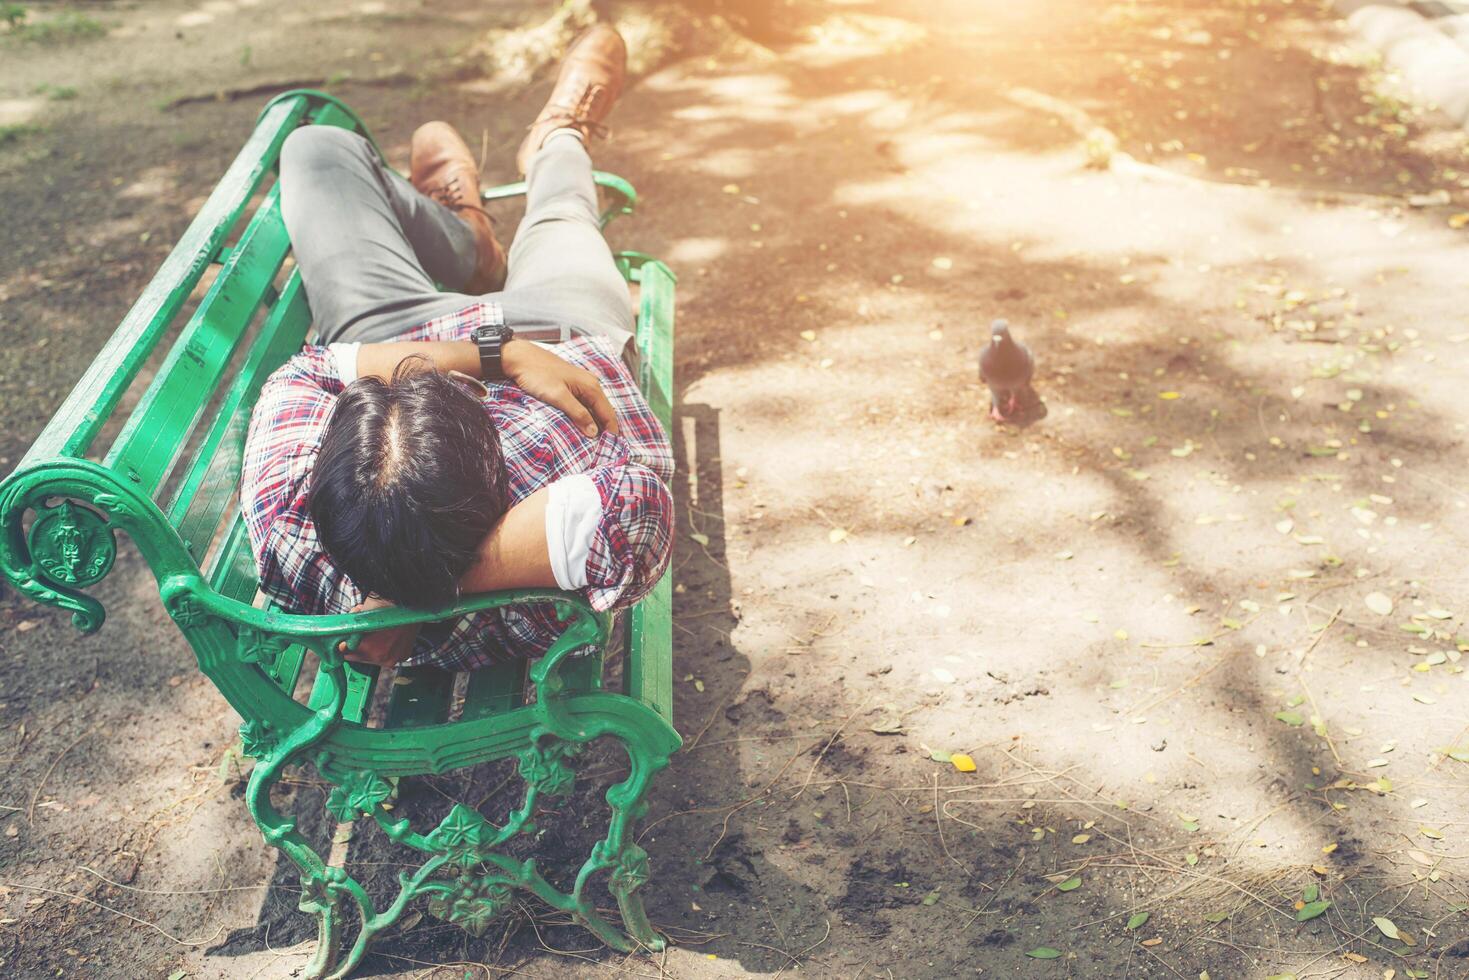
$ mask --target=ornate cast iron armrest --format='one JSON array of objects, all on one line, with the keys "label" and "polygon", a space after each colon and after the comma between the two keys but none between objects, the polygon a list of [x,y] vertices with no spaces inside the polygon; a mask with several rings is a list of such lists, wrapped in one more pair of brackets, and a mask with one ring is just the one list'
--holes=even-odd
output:
[{"label": "ornate cast iron armrest", "polygon": [[560,664],[573,652],[587,645],[607,643],[613,617],[593,610],[585,598],[575,593],[541,589],[510,590],[465,596],[451,606],[432,611],[391,608],[336,615],[303,615],[263,609],[220,595],[198,575],[180,574],[166,578],[159,591],[166,609],[181,628],[190,629],[216,617],[263,634],[308,646],[329,663],[340,661],[339,644],[350,650],[356,649],[363,635],[385,629],[450,620],[490,609],[514,605],[544,603],[555,604],[559,620],[571,621],[551,649],[531,668],[531,679],[539,686],[556,680]]}]

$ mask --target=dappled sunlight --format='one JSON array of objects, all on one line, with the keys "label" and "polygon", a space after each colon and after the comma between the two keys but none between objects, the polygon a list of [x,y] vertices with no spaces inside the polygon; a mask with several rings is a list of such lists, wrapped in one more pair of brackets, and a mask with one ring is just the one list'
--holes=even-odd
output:
[{"label": "dappled sunlight", "polygon": [[[1316,187],[1261,186],[1170,148],[1161,157],[1179,169],[1091,169],[1080,135],[1016,104],[947,110],[850,79],[808,86],[825,111],[859,123],[801,147],[808,166],[827,148],[829,187],[797,226],[769,218],[794,198],[778,172],[739,181],[747,205],[706,192],[729,236],[721,275],[738,282],[744,268],[787,267],[785,294],[740,310],[764,329],[722,332],[730,294],[700,277],[685,322],[698,332],[685,397],[720,407],[726,532],[738,623],[729,640],[752,659],[739,698],[768,690],[778,706],[805,702],[800,677],[840,676],[844,696],[811,729],[842,732],[830,782],[874,809],[886,788],[922,786],[928,748],[972,752],[989,787],[940,812],[983,834],[1055,856],[1043,871],[1113,867],[1144,882],[1184,924],[1220,912],[1234,941],[1260,947],[1238,963],[1311,944],[1292,932],[1294,896],[1313,880],[1335,881],[1339,902],[1369,907],[1352,876],[1398,876],[1423,862],[1368,854],[1359,842],[1370,826],[1453,821],[1442,797],[1375,782],[1383,771],[1453,778],[1434,749],[1460,737],[1441,699],[1463,696],[1460,676],[1440,665],[1413,676],[1411,641],[1359,605],[1365,592],[1388,586],[1392,568],[1461,536],[1462,500],[1451,493],[1402,492],[1402,454],[1446,481],[1462,440],[1453,402],[1419,383],[1430,325],[1411,336],[1384,305],[1382,276],[1420,256],[1441,276],[1450,232],[1382,196],[1331,198]],[[1010,436],[984,422],[973,360],[988,316],[1004,314],[1038,352],[1049,418]],[[1440,584],[1398,585],[1450,610],[1457,571]],[[746,771],[770,770],[784,757],[757,744],[741,749]],[[1054,136],[1052,143],[1001,138],[1024,120]],[[838,791],[816,804],[842,826],[851,800]],[[964,776],[939,777],[929,801],[964,794]],[[903,735],[862,734],[892,711]],[[1222,947],[1206,944],[1193,962],[1218,964]],[[937,846],[929,883],[949,861]]]},{"label": "dappled sunlight", "polygon": [[840,9],[838,4],[833,15],[807,28],[805,44],[793,46],[792,53],[805,59],[809,64],[830,67],[855,59],[885,56],[896,57],[928,36],[927,28],[909,19]]},{"label": "dappled sunlight", "polygon": [[[630,88],[596,161],[638,185],[638,216],[612,227],[611,243],[666,258],[679,274],[675,716],[686,746],[659,780],[644,831],[658,871],[647,898],[656,923],[684,941],[657,968],[688,977],[1021,975],[1048,948],[1072,977],[1195,976],[1460,976],[1466,960],[1466,737],[1466,361],[1469,321],[1458,293],[1469,204],[1464,135],[1408,100],[1395,79],[1314,6],[1284,0],[1134,3],[868,0],[780,7],[782,29],[688,48]],[[35,366],[35,330],[95,346],[188,217],[181,198],[195,202],[253,116],[253,97],[170,110],[153,130],[179,128],[177,159],[124,142],[97,212],[51,229],[50,245],[0,273],[15,444],[56,400],[70,362]],[[56,827],[80,828],[89,816],[67,785],[86,772],[97,794],[154,765],[147,734],[183,713],[168,770],[142,780],[161,808],[194,806],[222,750],[179,643],[169,640],[143,574],[106,583],[127,659],[50,666],[59,686],[103,681],[90,704],[119,737],[111,752],[53,775]],[[456,76],[454,85],[345,85],[398,161],[414,124],[439,115],[484,138],[487,175],[507,170],[525,116],[545,87],[508,95]],[[1046,416],[1024,427],[993,424],[976,360],[996,316],[1033,349]],[[466,958],[539,976],[653,971],[654,960],[560,954],[537,933],[468,943]],[[210,791],[165,856],[182,870],[146,886],[215,887],[190,839],[235,840],[224,790]],[[364,59],[392,8],[345,4],[320,13]],[[281,909],[228,897],[243,945]],[[63,130],[51,167],[71,181],[90,138]],[[181,931],[204,919],[159,900],[145,907]],[[442,951],[426,922],[392,949]],[[276,977],[284,964],[259,951],[229,961]],[[223,25],[247,13],[225,3],[190,9]],[[61,618],[26,628],[47,647],[61,644]],[[1372,918],[1392,917],[1417,945],[1390,940]],[[496,16],[538,23],[541,13],[509,3]],[[1333,905],[1298,923],[1309,893]],[[49,213],[15,193],[17,215]],[[259,859],[233,842],[221,861]],[[428,967],[384,957],[381,972]],[[155,808],[122,818],[137,832]]]}]

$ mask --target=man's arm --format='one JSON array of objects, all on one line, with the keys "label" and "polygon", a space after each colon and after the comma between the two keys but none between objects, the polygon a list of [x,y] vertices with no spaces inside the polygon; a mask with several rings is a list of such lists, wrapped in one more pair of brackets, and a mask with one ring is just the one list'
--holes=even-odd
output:
[{"label": "man's arm", "polygon": [[[470,594],[519,588],[565,588],[580,592],[599,610],[631,605],[650,591],[666,568],[671,551],[674,501],[666,486],[652,470],[635,463],[619,463],[570,477],[537,491],[515,505],[480,545],[475,561],[460,579],[462,593]],[[390,666],[411,654],[418,627],[404,627],[367,635],[351,658]],[[559,487],[570,499],[555,508],[549,506]],[[553,547],[561,550],[562,579],[558,579]],[[383,604],[370,601],[359,608],[375,608]]]},{"label": "man's arm", "polygon": [[[550,489],[542,488],[518,503],[507,512],[501,522],[482,542],[475,562],[460,579],[461,592],[467,594],[522,588],[556,587],[546,533],[546,506]],[[348,659],[391,666],[411,655],[419,626],[408,626],[367,634]],[[369,599],[353,611],[383,608],[392,605],[381,600]]]},{"label": "man's arm", "polygon": [[[589,437],[595,438],[599,430],[618,432],[618,424],[614,411],[595,375],[566,361],[528,341],[511,339],[502,349],[502,363],[506,376],[526,393],[563,412]],[[357,377],[375,377],[388,381],[402,362],[415,356],[426,358],[441,372],[455,371],[478,379],[481,375],[478,347],[472,341],[400,341],[380,343],[364,343],[357,349]]]}]

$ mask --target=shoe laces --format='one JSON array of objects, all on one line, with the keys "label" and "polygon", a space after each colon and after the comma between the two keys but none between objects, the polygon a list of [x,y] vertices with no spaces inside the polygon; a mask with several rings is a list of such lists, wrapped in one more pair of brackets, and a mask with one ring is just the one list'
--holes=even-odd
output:
[{"label": "shoe laces", "polygon": [[429,189],[429,196],[437,202],[455,212],[466,210],[477,211],[489,217],[488,212],[478,203],[471,203],[465,199],[466,196],[459,177],[455,176]]}]

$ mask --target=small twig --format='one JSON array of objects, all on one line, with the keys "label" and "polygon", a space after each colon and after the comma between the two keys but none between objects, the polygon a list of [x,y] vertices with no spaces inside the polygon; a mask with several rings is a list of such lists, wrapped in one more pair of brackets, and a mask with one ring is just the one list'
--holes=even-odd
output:
[{"label": "small twig", "polygon": [[939,778],[936,772],[933,777],[933,792],[935,820],[941,847],[947,857],[968,877],[972,877],[973,872],[957,859],[948,848],[944,835],[942,823],[942,807],[939,800]]},{"label": "small twig", "polygon": [[1344,764],[1342,759],[1330,734],[1329,728],[1310,689],[1305,680],[1303,672],[1298,669],[1296,673],[1297,679],[1305,693],[1312,709],[1313,714],[1321,723],[1321,735],[1325,740],[1338,768],[1342,768]]},{"label": "small twig", "polygon": [[974,911],[969,921],[961,928],[961,932],[966,931],[982,915],[986,913],[990,906],[1018,872],[1025,859],[1026,854],[1022,853],[1021,858],[998,887],[993,889],[991,894],[984,905]]},{"label": "small twig", "polygon": [[1195,675],[1177,687],[1148,701],[1137,707],[1127,709],[1125,713],[1134,716],[1176,696],[1199,682],[1225,664],[1229,658],[1227,654],[1222,656],[1211,666]]},{"label": "small twig", "polygon": [[1189,980],[1187,978],[1150,948],[1139,943],[1138,946],[1156,959],[1174,975],[1182,980]]},{"label": "small twig", "polygon": [[701,861],[707,861],[727,835],[730,821],[734,814],[745,807],[768,795],[774,784],[779,781],[790,766],[801,753],[801,751],[792,756],[776,775],[770,780],[760,792],[746,800],[728,809],[724,817],[719,835],[707,850]]},{"label": "small twig", "polygon": [[697,747],[703,737],[711,727],[721,712],[727,709],[740,690],[740,684],[749,675],[747,671],[740,683],[734,685],[729,695],[717,705],[711,713],[703,726],[684,750],[686,752],[691,751]]},{"label": "small twig", "polygon": [[829,749],[840,736],[847,726],[866,706],[870,698],[870,694],[842,723],[829,739],[808,771],[807,776],[800,789],[791,797],[792,801],[801,797],[811,782],[815,772],[823,760]]},{"label": "small twig", "polygon": [[65,756],[82,741],[94,733],[101,727],[99,723],[78,737],[57,755],[45,772],[33,792],[27,811],[27,824],[33,825],[34,812],[44,786],[52,773]]},{"label": "small twig", "polygon": [[0,886],[40,892],[86,903],[135,923],[149,928],[179,945],[193,947],[204,946],[214,941],[225,928],[223,924],[208,938],[196,941],[182,940],[153,923],[108,906],[81,895],[44,887],[0,880]]},{"label": "small twig", "polygon": [[[800,965],[800,958],[808,954],[822,944],[829,938],[831,931],[830,919],[824,919],[824,923],[826,930],[822,938],[814,943],[805,948],[793,956],[788,955],[792,963],[799,967]],[[772,980],[779,980],[779,978],[790,964],[788,963],[777,972]]]},{"label": "small twig", "polygon": [[77,868],[94,876],[109,885],[130,891],[147,894],[166,895],[197,895],[239,891],[253,890],[272,887],[272,883],[268,882],[255,885],[223,887],[219,888],[195,890],[163,890],[147,889],[124,884],[110,879],[91,868],[83,865],[78,865]]},{"label": "small twig", "polygon": [[1314,651],[1331,627],[1336,622],[1342,611],[1341,607],[1333,611],[1328,621],[1320,630],[1301,656],[1301,662]]},{"label": "small twig", "polygon": [[[665,821],[678,816],[706,813],[719,813],[727,810],[734,811],[752,803],[764,796],[801,754],[808,751],[810,747],[804,747],[793,754],[770,781],[759,791],[746,799],[735,803],[716,807],[699,807],[668,813],[643,826],[638,835],[638,841],[642,841],[653,828]],[[726,817],[726,829],[728,820]]]},{"label": "small twig", "polygon": [[474,961],[449,961],[437,964],[400,955],[374,950],[375,955],[416,965],[429,966],[435,969],[455,967],[456,968],[472,967],[484,970],[487,980],[492,980],[497,974],[537,978],[541,976],[508,967],[496,966]]}]

